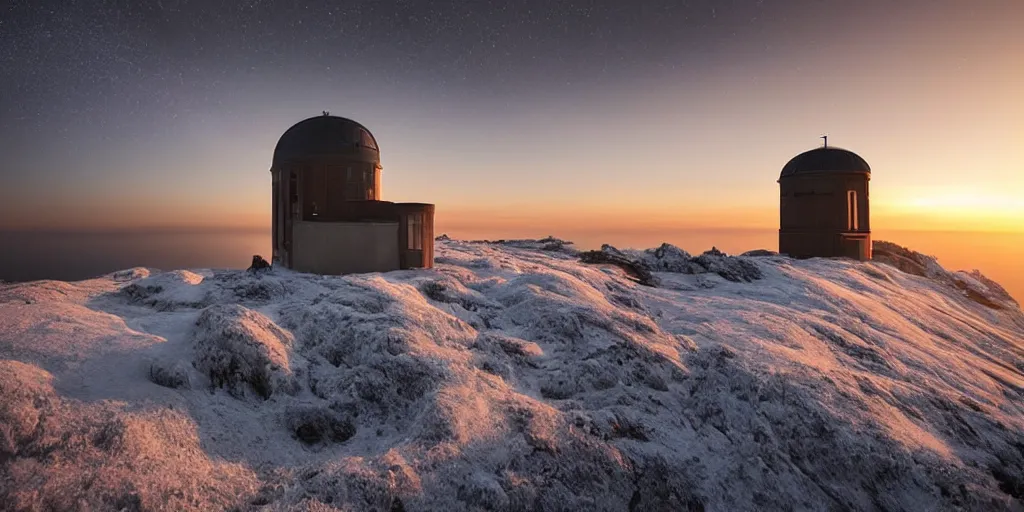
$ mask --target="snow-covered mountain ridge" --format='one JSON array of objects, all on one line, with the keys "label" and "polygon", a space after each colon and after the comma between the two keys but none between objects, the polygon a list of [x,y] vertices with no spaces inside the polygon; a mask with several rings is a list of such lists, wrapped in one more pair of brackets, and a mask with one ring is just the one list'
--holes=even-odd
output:
[{"label": "snow-covered mountain ridge", "polygon": [[[735,258],[714,251],[693,257],[669,245],[647,251],[580,253],[561,240],[464,242],[440,238],[436,244],[437,269],[339,277],[304,275],[277,268],[266,274],[205,270],[161,272],[138,268],[76,283],[49,281],[0,285],[0,501],[14,510],[291,510],[1024,510],[1024,314],[1005,290],[977,273],[949,272],[927,257],[890,244],[876,244],[877,261],[793,260],[762,251]],[[589,256],[611,264],[584,264]]]}]

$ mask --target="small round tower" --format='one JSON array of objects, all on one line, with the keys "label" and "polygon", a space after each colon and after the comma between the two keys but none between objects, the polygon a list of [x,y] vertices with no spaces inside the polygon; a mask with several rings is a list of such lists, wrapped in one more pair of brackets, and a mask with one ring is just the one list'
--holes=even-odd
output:
[{"label": "small round tower", "polygon": [[395,203],[382,200],[380,151],[376,139],[366,127],[355,121],[324,112],[323,115],[302,120],[285,131],[275,147],[270,171],[272,175],[272,228],[273,260],[282,266],[304,272],[335,274],[388,271],[397,269],[428,268],[433,267],[433,203]]},{"label": "small round tower", "polygon": [[871,260],[871,239],[868,190],[871,171],[866,161],[852,151],[826,146],[802,153],[790,160],[783,168],[778,182],[780,186],[780,213],[779,252],[795,258],[826,257],[845,257],[861,260]]}]

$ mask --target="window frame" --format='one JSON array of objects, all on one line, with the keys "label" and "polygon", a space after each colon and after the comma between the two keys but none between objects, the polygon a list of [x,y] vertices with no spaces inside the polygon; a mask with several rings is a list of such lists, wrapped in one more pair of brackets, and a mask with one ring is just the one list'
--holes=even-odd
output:
[{"label": "window frame", "polygon": [[291,169],[288,173],[288,215],[294,218],[300,216],[301,208],[299,193],[299,184],[298,173]]},{"label": "window frame", "polygon": [[407,226],[407,250],[423,250],[423,223],[424,221],[422,213],[409,213],[406,220]]},{"label": "window frame", "polygon": [[847,229],[850,231],[859,231],[859,217],[857,195],[857,190],[847,190]]}]

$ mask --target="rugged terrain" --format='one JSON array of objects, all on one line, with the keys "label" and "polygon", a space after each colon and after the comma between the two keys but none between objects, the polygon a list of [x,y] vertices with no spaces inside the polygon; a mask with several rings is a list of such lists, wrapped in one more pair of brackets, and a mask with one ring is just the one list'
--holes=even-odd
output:
[{"label": "rugged terrain", "polygon": [[694,257],[670,245],[647,251],[605,249],[581,254],[561,240],[468,242],[438,239],[436,269],[340,277],[305,275],[279,269],[259,274],[221,270],[128,270],[86,281],[0,284],[0,501],[14,510],[933,510],[1024,510],[1024,313],[1004,290],[978,273],[948,272],[931,258],[891,244],[879,244],[874,262],[817,259],[798,262],[763,250],[736,257],[713,251]]}]

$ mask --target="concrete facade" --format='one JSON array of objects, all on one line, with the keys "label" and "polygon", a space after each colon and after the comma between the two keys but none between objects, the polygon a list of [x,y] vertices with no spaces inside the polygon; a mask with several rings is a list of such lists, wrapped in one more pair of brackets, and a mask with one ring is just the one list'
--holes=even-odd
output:
[{"label": "concrete facade", "polygon": [[339,274],[433,267],[434,205],[426,203],[395,203],[381,200],[382,168],[376,139],[366,128],[354,121],[325,114],[298,123],[285,132],[275,149],[272,167],[272,218],[273,262],[304,273]]},{"label": "concrete facade", "polygon": [[797,156],[786,165],[778,181],[780,185],[780,215],[779,252],[797,258],[822,257],[845,257],[860,260],[871,260],[871,242],[869,192],[870,168],[864,160],[851,152],[838,148],[819,148]]},{"label": "concrete facade", "polygon": [[395,242],[398,235],[399,224],[395,222],[316,222],[298,221],[293,224],[294,250],[293,267],[306,272],[322,274],[340,274],[351,273],[384,272],[401,267],[398,246]]}]

